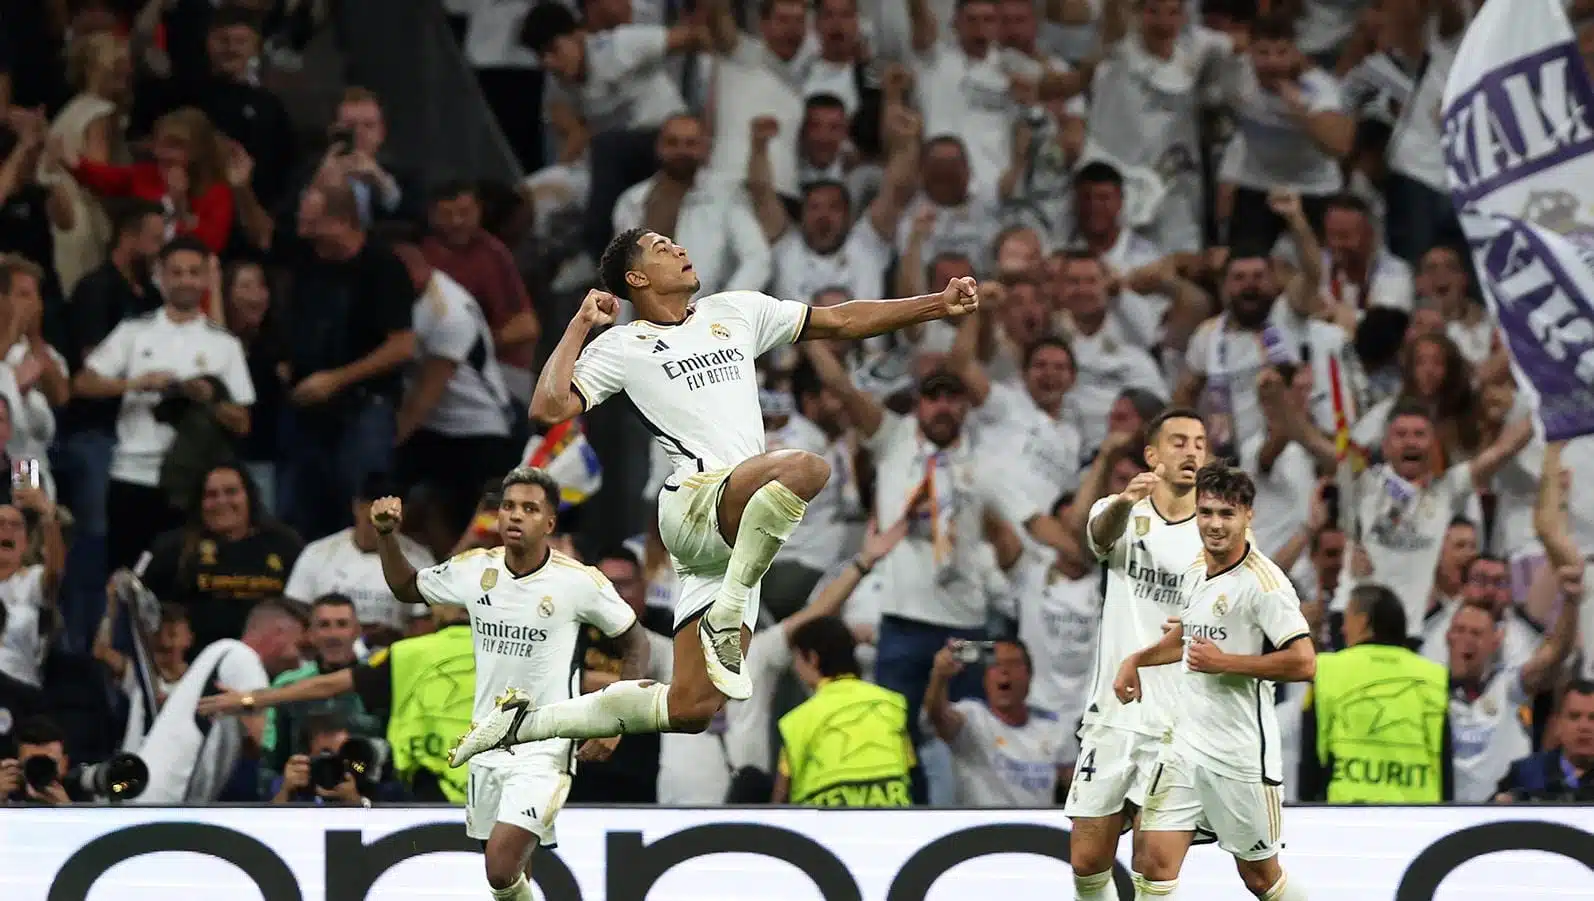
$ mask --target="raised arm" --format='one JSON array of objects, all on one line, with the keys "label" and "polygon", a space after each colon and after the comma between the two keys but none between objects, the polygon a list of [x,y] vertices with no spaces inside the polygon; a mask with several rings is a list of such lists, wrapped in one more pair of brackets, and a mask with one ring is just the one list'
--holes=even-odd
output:
[{"label": "raised arm", "polygon": [[1551,564],[1557,568],[1579,564],[1582,556],[1568,528],[1568,509],[1562,479],[1561,453],[1565,443],[1559,441],[1546,445],[1533,520],[1535,530]]},{"label": "raised arm", "polygon": [[371,510],[371,518],[377,532],[377,548],[384,579],[398,602],[405,604],[425,604],[426,600],[420,591],[417,582],[417,572],[404,555],[397,537],[397,531],[402,521],[402,502],[397,498],[389,497],[374,500]]},{"label": "raised arm", "polygon": [[1320,304],[1320,289],[1323,281],[1322,250],[1310,222],[1304,212],[1299,194],[1292,191],[1280,190],[1269,193],[1268,202],[1271,209],[1285,221],[1298,258],[1298,268],[1286,286],[1285,297],[1292,311],[1301,318],[1308,318],[1316,313]]},{"label": "raised arm", "polygon": [[1475,456],[1469,465],[1474,486],[1480,492],[1488,491],[1494,475],[1505,463],[1523,449],[1533,438],[1533,426],[1531,417],[1524,417],[1504,427],[1493,443]]},{"label": "raised arm", "polygon": [[881,404],[872,397],[857,388],[843,365],[829,346],[823,343],[814,342],[803,345],[802,349],[823,386],[836,393],[851,421],[861,437],[867,439],[875,435],[881,427],[885,412]]},{"label": "raised arm", "polygon": [[978,309],[978,287],[973,277],[953,278],[940,294],[885,300],[856,300],[831,306],[813,308],[803,340],[835,338],[844,339],[861,339],[883,334],[916,324],[967,315]]},{"label": "raised arm", "polygon": [[529,412],[532,418],[549,425],[560,423],[585,411],[589,403],[574,386],[573,377],[575,364],[592,329],[613,324],[619,312],[619,300],[612,295],[598,290],[590,290],[577,313],[571,320],[552,354],[545,363],[534,390]]},{"label": "raised arm", "polygon": [[1130,512],[1134,505],[1146,498],[1161,480],[1161,476],[1154,472],[1142,472],[1134,477],[1124,491],[1113,497],[1099,513],[1088,521],[1086,529],[1089,546],[1103,554],[1121,538],[1129,522]]},{"label": "raised arm", "polygon": [[1561,590],[1556,618],[1548,634],[1523,666],[1521,673],[1522,688],[1526,694],[1533,695],[1552,687],[1564,663],[1575,647],[1583,592],[1583,578],[1585,567],[1581,560],[1573,564],[1559,567],[1556,573]]}]

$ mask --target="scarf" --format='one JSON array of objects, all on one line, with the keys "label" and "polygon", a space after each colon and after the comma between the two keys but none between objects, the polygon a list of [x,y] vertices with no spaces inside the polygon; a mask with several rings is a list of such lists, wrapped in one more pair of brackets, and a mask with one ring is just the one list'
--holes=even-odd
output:
[{"label": "scarf", "polygon": [[1229,339],[1231,334],[1243,335],[1256,342],[1263,366],[1288,362],[1300,363],[1299,354],[1290,347],[1282,330],[1270,321],[1259,332],[1249,333],[1231,332],[1228,327],[1230,321],[1228,312],[1219,315],[1208,350],[1207,373],[1203,404],[1208,417],[1209,444],[1213,446],[1224,446],[1232,444],[1236,437],[1233,416],[1236,407],[1234,393],[1237,389],[1230,368]]},{"label": "scarf", "polygon": [[953,561],[956,536],[954,516],[956,505],[956,492],[950,452],[941,448],[925,455],[923,477],[909,498],[904,515],[911,516],[914,526],[928,529],[935,565],[939,571]]}]

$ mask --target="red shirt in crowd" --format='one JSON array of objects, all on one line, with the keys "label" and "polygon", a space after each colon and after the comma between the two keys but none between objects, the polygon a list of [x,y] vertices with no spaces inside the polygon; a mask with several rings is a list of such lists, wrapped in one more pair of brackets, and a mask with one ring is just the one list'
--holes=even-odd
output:
[{"label": "red shirt in crowd", "polygon": [[[167,191],[163,176],[154,163],[144,162],[124,166],[104,164],[81,158],[72,168],[73,175],[84,186],[100,195],[118,197],[134,197],[159,203],[167,197]],[[196,221],[191,228],[178,225],[179,234],[191,234],[205,244],[211,251],[219,254],[227,244],[234,219],[234,202],[230,186],[223,182],[217,182],[198,196],[190,198],[190,211]]]},{"label": "red shirt in crowd", "polygon": [[[531,309],[531,301],[512,254],[499,239],[483,230],[463,247],[452,247],[430,236],[423,239],[421,249],[426,261],[456,281],[477,300],[490,327],[495,333],[516,315]],[[497,358],[506,364],[523,369],[531,368],[535,345],[528,343],[497,348]]]}]

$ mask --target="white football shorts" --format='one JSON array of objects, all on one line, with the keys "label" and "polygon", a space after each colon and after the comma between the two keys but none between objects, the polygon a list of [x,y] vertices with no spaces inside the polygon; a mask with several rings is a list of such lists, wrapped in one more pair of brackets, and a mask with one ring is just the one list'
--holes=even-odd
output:
[{"label": "white football shorts", "polygon": [[1204,835],[1216,837],[1218,846],[1240,860],[1259,861],[1275,856],[1282,845],[1282,786],[1232,779],[1191,763],[1176,752],[1166,748],[1157,764],[1141,817],[1141,831],[1193,831],[1199,840]]},{"label": "white football shorts", "polygon": [[1085,725],[1080,732],[1080,747],[1063,813],[1072,818],[1095,818],[1109,816],[1124,811],[1126,804],[1143,806],[1162,743],[1158,737],[1100,724]]},{"label": "white football shorts", "polygon": [[[709,607],[722,584],[732,550],[720,533],[717,511],[720,498],[732,468],[690,475],[678,481],[673,477],[667,480],[659,496],[657,512],[661,538],[671,557],[679,582],[679,593],[674,612],[674,627],[678,630]],[[760,586],[753,586],[742,621],[750,628],[756,628],[760,607]]]},{"label": "white football shorts", "polygon": [[570,791],[571,777],[547,759],[533,759],[501,763],[483,763],[473,760],[468,763],[468,795],[466,805],[466,825],[468,837],[486,841],[496,823],[503,823],[526,830],[537,838],[541,847],[552,848],[557,845],[555,820]]}]

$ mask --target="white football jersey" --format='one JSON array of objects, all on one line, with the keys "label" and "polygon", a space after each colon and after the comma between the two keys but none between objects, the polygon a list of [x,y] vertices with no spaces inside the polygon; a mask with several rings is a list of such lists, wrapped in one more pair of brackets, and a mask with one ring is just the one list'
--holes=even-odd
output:
[{"label": "white football jersey", "polygon": [[765,432],[754,365],[755,358],[775,347],[796,342],[807,325],[811,307],[796,301],[783,301],[755,291],[728,291],[697,299],[681,324],[663,325],[640,320],[610,328],[586,346],[575,363],[572,381],[587,410],[622,390],[631,398],[647,428],[670,457],[676,477],[731,467],[766,451]]},{"label": "white football jersey", "polygon": [[[578,696],[580,689],[579,637],[583,624],[594,625],[610,638],[624,633],[636,623],[636,616],[602,573],[552,549],[543,565],[517,578],[506,567],[503,548],[469,550],[417,573],[417,588],[428,604],[466,607],[475,639],[475,687],[473,719],[483,721],[492,709],[495,699],[512,687],[528,692],[538,707]],[[472,761],[488,765],[522,761],[536,766],[554,762],[565,772],[571,772],[574,744],[568,739],[552,739],[516,746],[514,756],[503,750],[489,751]]]},{"label": "white football jersey", "polygon": [[[1161,737],[1171,725],[1177,673],[1167,668],[1148,668],[1141,671],[1143,701],[1125,705],[1117,700],[1112,687],[1119,667],[1128,656],[1160,641],[1166,619],[1179,615],[1184,605],[1179,583],[1184,572],[1201,557],[1202,547],[1194,515],[1174,523],[1165,520],[1148,497],[1133,506],[1124,534],[1110,547],[1097,547],[1087,527],[1087,543],[1107,571],[1106,586],[1090,697],[1082,721]],[[1088,517],[1092,522],[1114,498],[1108,497],[1095,502]]]},{"label": "white football jersey", "polygon": [[[1192,673],[1182,664],[1158,668],[1174,673],[1180,685],[1173,745],[1190,759],[1222,776],[1243,781],[1281,785],[1284,777],[1273,682],[1230,674]],[[1188,600],[1182,617],[1185,640],[1205,638],[1227,654],[1262,655],[1269,643],[1279,649],[1298,639],[1309,639],[1309,630],[1292,583],[1280,568],[1260,552],[1250,547],[1239,561],[1219,573],[1209,574],[1204,560],[1190,568],[1183,578]]]},{"label": "white football jersey", "polygon": [[1497,669],[1486,678],[1481,693],[1472,698],[1459,687],[1453,688],[1449,705],[1450,724],[1452,735],[1456,802],[1479,803],[1491,800],[1512,762],[1533,753],[1531,738],[1521,708],[1530,701],[1523,688],[1520,667],[1509,666]]}]

